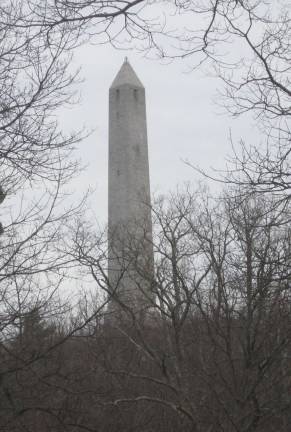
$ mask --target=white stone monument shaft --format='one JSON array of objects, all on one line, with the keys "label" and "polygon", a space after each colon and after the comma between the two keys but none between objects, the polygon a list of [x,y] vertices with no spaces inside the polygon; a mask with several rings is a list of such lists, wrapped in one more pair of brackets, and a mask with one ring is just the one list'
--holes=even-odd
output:
[{"label": "white stone monument shaft", "polygon": [[145,93],[145,89],[129,63],[126,59],[111,86],[109,92],[109,182],[108,217],[109,251],[109,276],[110,290],[117,294],[122,301],[139,308],[147,303],[146,297],[150,298],[148,276],[142,277],[143,270],[137,271],[137,267],[149,270],[149,276],[153,268],[152,227],[151,221],[150,192]]}]

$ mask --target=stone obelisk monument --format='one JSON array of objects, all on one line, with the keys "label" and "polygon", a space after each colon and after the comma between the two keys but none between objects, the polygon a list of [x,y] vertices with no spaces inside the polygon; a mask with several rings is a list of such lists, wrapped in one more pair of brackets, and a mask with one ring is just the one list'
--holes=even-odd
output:
[{"label": "stone obelisk monument", "polygon": [[111,294],[109,305],[109,312],[115,313],[127,309],[139,313],[148,309],[153,299],[151,288],[153,272],[153,257],[149,170],[147,135],[145,94],[144,87],[126,58],[111,86],[109,92],[109,182],[108,217],[109,258],[108,267],[109,290]]}]

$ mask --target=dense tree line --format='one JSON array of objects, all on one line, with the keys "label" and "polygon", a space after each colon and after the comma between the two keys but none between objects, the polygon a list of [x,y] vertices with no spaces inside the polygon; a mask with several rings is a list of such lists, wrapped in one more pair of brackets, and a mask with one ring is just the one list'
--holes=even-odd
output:
[{"label": "dense tree line", "polygon": [[[139,315],[128,305],[118,304],[123,313],[122,319],[106,315],[107,309],[101,308],[99,314],[92,316],[94,304],[83,302],[75,317],[60,324],[59,316],[52,317],[52,310],[47,313],[41,306],[28,312],[13,335],[2,342],[1,368],[4,372],[1,387],[1,421],[3,430],[35,430],[149,431],[153,430],[210,431],[288,431],[290,424],[290,358],[291,354],[290,285],[290,229],[284,224],[290,213],[284,204],[280,207],[266,196],[251,197],[237,205],[237,197],[226,194],[219,200],[211,201],[203,190],[193,193],[186,191],[158,201],[153,208],[154,224],[155,275],[154,281],[141,260],[135,259],[138,250],[127,248],[125,262],[134,261],[140,278],[135,289],[143,289],[142,280],[148,284],[150,278],[155,296],[143,315]],[[106,249],[100,256],[100,237],[87,236],[80,231],[75,241],[76,256],[94,277],[98,289],[106,289]],[[111,301],[120,302],[117,295]]]}]

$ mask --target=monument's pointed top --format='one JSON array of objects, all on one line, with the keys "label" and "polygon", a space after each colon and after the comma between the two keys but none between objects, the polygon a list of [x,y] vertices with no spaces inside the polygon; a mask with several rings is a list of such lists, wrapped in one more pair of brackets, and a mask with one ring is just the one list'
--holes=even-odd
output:
[{"label": "monument's pointed top", "polygon": [[129,62],[127,57],[125,57],[124,62],[114,80],[111,86],[111,88],[116,88],[125,85],[127,85],[135,87],[143,88],[143,86]]}]

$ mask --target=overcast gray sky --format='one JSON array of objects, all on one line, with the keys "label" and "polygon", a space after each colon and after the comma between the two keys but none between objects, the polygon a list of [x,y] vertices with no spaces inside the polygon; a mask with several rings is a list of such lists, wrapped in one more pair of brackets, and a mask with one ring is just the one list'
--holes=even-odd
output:
[{"label": "overcast gray sky", "polygon": [[235,140],[242,138],[249,140],[259,136],[254,132],[254,122],[248,118],[232,119],[213,102],[222,83],[202,70],[187,73],[191,60],[186,63],[179,61],[166,65],[162,64],[158,61],[149,60],[136,53],[116,50],[110,46],[82,46],[76,55],[74,63],[76,67],[81,66],[81,76],[84,80],[81,86],[82,101],[80,105],[66,111],[62,118],[63,124],[67,127],[79,128],[84,124],[89,128],[93,128],[94,132],[81,145],[78,150],[83,162],[89,166],[78,181],[78,190],[82,191],[88,186],[97,188],[91,201],[94,213],[102,223],[107,221],[107,193],[108,119],[108,92],[110,85],[122,64],[125,56],[128,56],[130,62],[146,89],[148,132],[151,187],[152,193],[165,193],[186,182],[196,183],[198,175],[182,161],[186,160],[207,170],[211,167],[222,168],[226,156],[231,153],[229,135],[231,129]]}]

